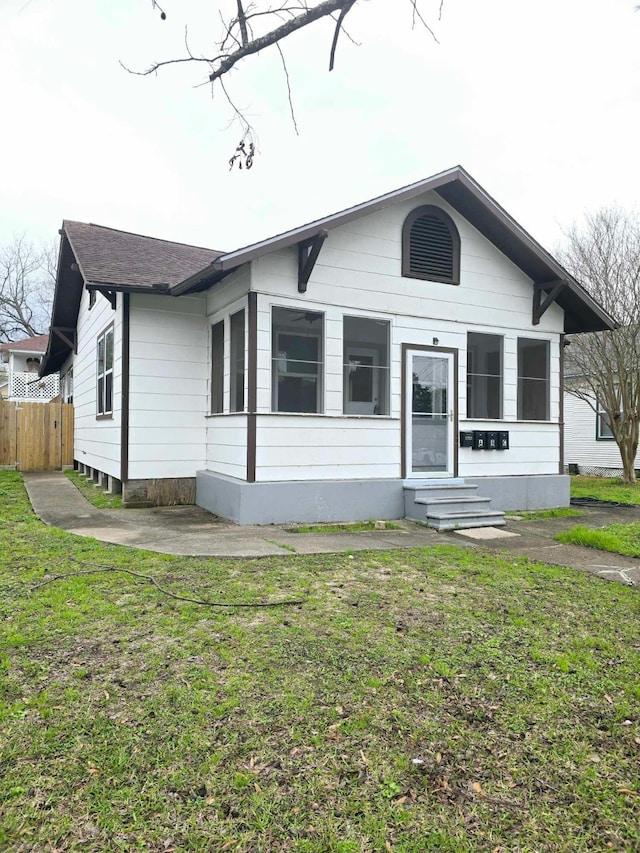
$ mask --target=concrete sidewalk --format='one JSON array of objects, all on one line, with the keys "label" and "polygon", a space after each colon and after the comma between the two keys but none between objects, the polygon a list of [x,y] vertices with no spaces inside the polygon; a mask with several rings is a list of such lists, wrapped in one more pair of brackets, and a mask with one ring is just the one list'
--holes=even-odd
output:
[{"label": "concrete sidewalk", "polygon": [[640,561],[632,558],[555,542],[553,536],[579,523],[594,527],[621,522],[640,521],[640,508],[585,508],[583,517],[532,521],[509,521],[505,528],[482,530],[480,540],[465,532],[441,533],[413,522],[399,521],[400,529],[360,532],[305,534],[290,532],[288,525],[242,527],[212,515],[199,507],[191,506],[129,510],[97,509],[88,502],[68,478],[59,472],[24,473],[25,485],[35,513],[47,524],[108,543],[125,545],[173,555],[212,557],[255,557],[275,555],[338,553],[367,550],[386,550],[446,545],[479,548],[499,552],[509,552],[535,560],[578,569],[629,585],[640,586]]}]

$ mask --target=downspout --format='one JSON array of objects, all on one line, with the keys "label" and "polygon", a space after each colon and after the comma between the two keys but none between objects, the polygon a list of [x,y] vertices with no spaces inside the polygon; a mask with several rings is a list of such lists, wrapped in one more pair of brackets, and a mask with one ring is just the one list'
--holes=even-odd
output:
[{"label": "downspout", "polygon": [[248,294],[248,387],[247,424],[247,455],[246,476],[247,482],[252,483],[256,481],[256,435],[257,431],[256,416],[257,392],[257,293],[251,290]]}]

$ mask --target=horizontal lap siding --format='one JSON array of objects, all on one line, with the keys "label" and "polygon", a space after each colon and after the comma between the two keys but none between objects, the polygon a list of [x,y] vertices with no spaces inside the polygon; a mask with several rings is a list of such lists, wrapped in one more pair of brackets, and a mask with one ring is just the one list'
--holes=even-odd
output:
[{"label": "horizontal lap siding", "polygon": [[[116,478],[120,478],[120,442],[122,367],[122,295],[117,296],[117,307],[115,312],[104,296],[96,294],[94,306],[89,311],[89,294],[83,290],[77,324],[77,352],[73,358],[74,382],[74,456],[79,462]],[[108,418],[97,419],[97,337],[113,323],[114,332],[113,415]]]},{"label": "horizontal lap siding", "polygon": [[[616,442],[612,440],[596,440],[596,415],[593,409],[587,402],[569,394],[564,394],[565,445],[565,464],[576,464],[587,467],[603,467],[622,468],[622,463],[620,453]],[[635,467],[640,469],[640,451],[636,457]]]},{"label": "horizontal lap siding", "polygon": [[274,415],[257,417],[257,480],[262,481],[274,480],[388,478],[398,477],[400,473],[399,422],[389,420],[333,418],[287,415]]},{"label": "horizontal lap siding", "polygon": [[[286,415],[258,418],[257,480],[377,477],[400,477],[400,437],[402,344],[431,346],[435,337],[439,346],[459,351],[458,411],[461,429],[509,429],[513,448],[506,452],[470,456],[460,451],[460,475],[557,473],[560,459],[559,402],[559,336],[563,328],[563,311],[553,304],[536,327],[532,326],[532,281],[460,216],[433,193],[419,199],[395,205],[330,232],[322,248],[304,296],[297,294],[297,250],[277,251],[252,263],[251,286],[258,294],[257,412],[271,412],[271,311],[275,304],[325,314],[324,393],[324,417]],[[391,321],[390,383],[392,420],[344,418],[343,413],[343,315],[368,316]],[[455,221],[461,235],[461,284],[457,286],[401,277],[401,236],[403,220],[414,207],[431,202],[445,209]],[[504,339],[503,422],[466,421],[466,348],[468,330],[501,335]],[[517,416],[517,337],[544,339],[551,342],[550,424],[515,423]],[[377,435],[384,435],[383,447],[378,445]]]},{"label": "horizontal lap siding", "polygon": [[206,308],[205,296],[173,298],[151,295],[131,295],[130,328],[130,390],[129,477],[135,479],[174,477],[192,477],[205,463],[208,362]]},{"label": "horizontal lap siding", "polygon": [[244,413],[235,415],[212,417],[207,420],[207,469],[221,474],[245,480],[247,471],[247,417]]}]

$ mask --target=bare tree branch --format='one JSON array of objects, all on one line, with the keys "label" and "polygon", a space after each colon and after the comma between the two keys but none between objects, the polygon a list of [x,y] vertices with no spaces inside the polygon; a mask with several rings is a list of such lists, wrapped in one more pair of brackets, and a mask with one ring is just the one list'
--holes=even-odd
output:
[{"label": "bare tree branch", "polygon": [[6,342],[43,333],[48,328],[55,278],[55,251],[52,247],[40,248],[28,241],[24,235],[14,236],[13,242],[0,248],[0,342]]},{"label": "bare tree branch", "polygon": [[276,46],[281,58],[286,80],[287,90],[291,116],[296,135],[299,135],[299,132],[296,120],[293,104],[291,90],[290,80],[285,58],[279,43],[277,43]]}]

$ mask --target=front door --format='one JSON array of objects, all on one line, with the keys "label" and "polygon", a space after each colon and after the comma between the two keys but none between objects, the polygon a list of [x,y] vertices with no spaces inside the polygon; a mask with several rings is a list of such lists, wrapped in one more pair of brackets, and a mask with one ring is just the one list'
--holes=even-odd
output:
[{"label": "front door", "polygon": [[454,477],[454,433],[455,411],[454,354],[450,352],[408,349],[406,353],[406,386],[405,390],[406,468],[407,476],[417,478]]}]

